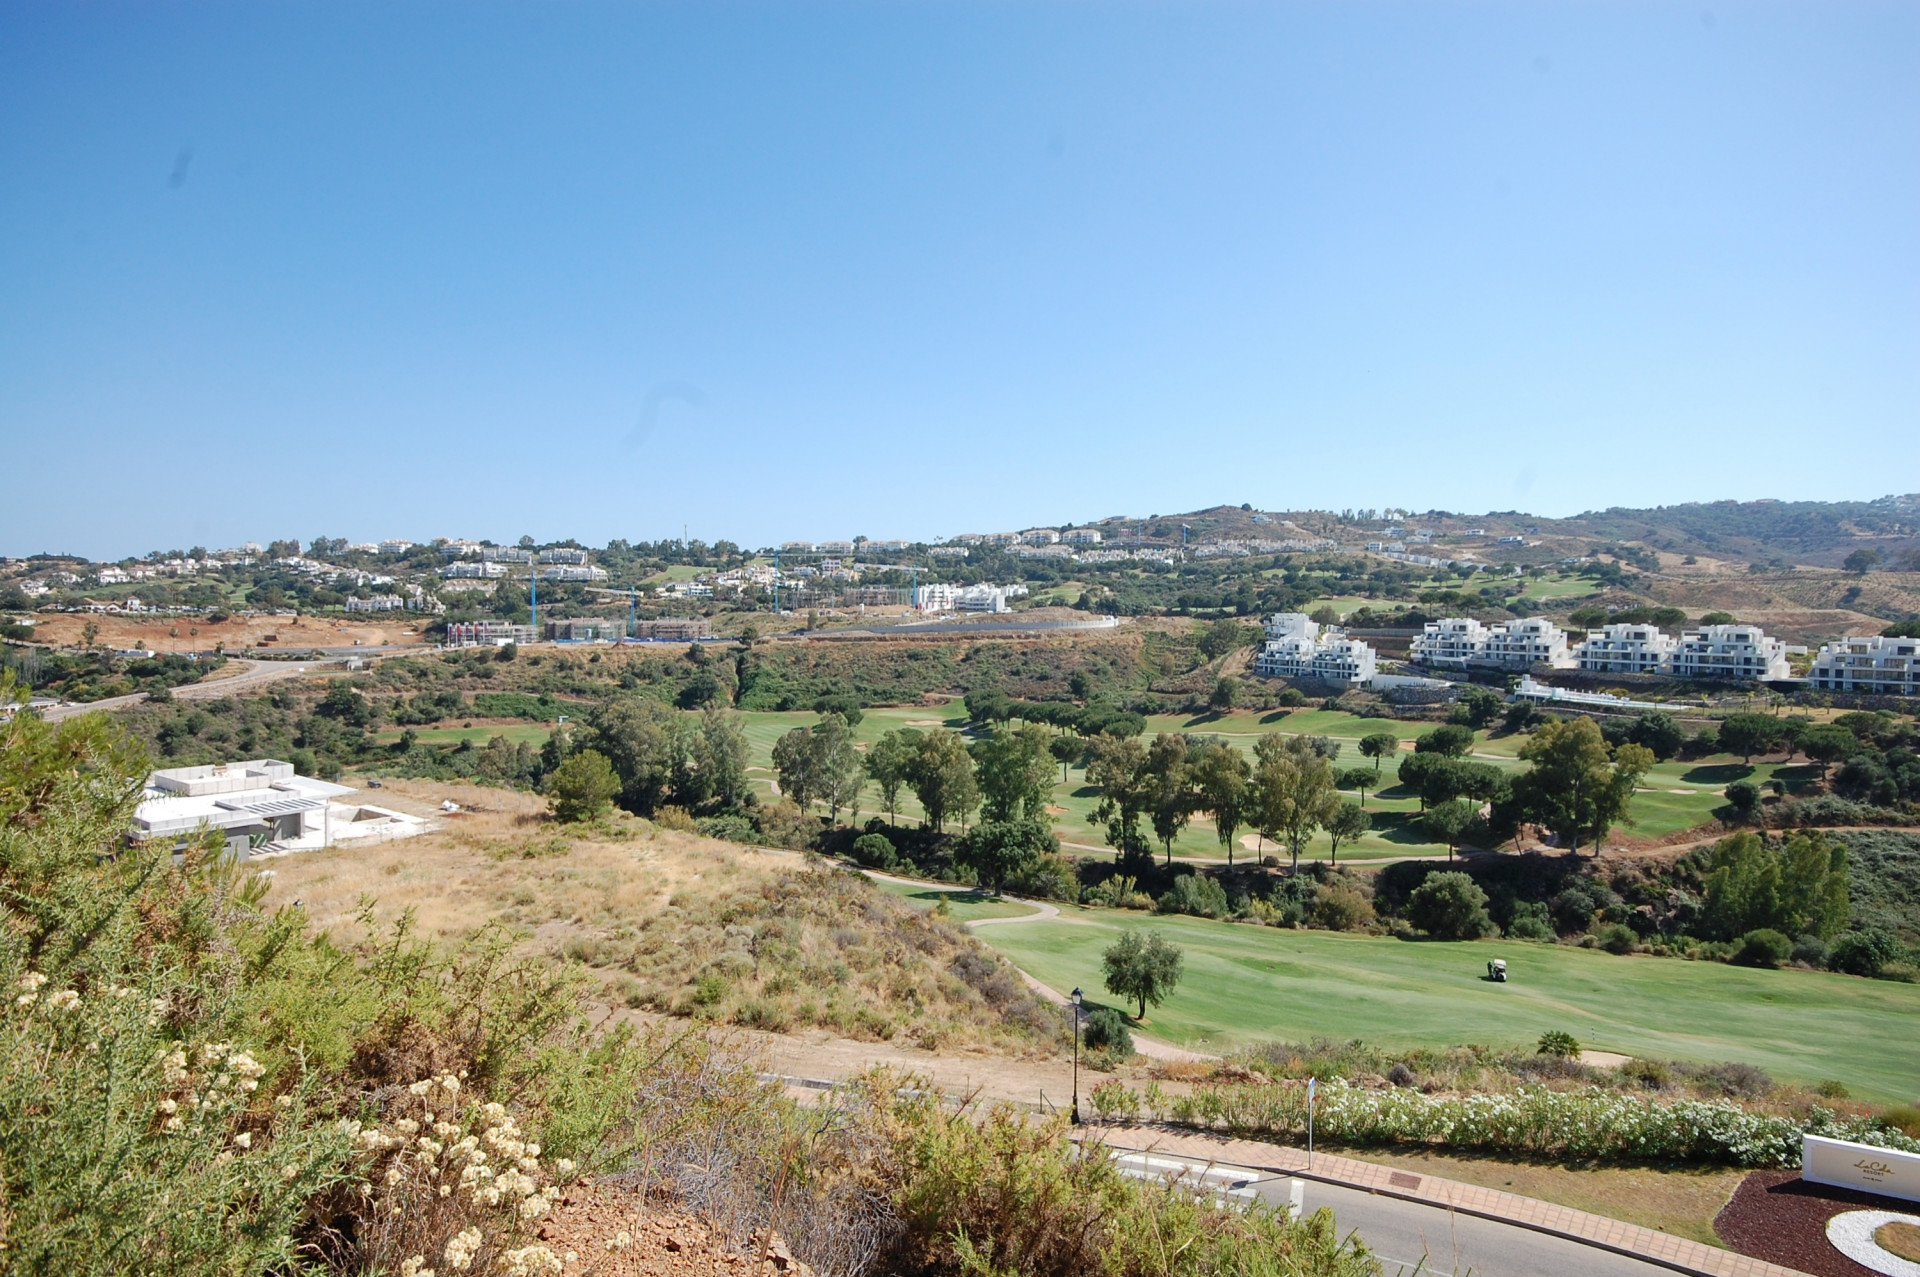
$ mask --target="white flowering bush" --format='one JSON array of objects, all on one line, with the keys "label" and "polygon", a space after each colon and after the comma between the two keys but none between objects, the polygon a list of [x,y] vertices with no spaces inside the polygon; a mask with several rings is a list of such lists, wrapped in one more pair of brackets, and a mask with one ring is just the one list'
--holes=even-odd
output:
[{"label": "white flowering bush", "polygon": [[544,1162],[540,1145],[528,1137],[501,1103],[475,1101],[456,1074],[445,1073],[392,1090],[378,1122],[344,1121],[343,1128],[361,1157],[365,1220],[356,1258],[369,1269],[395,1269],[412,1277],[437,1277],[452,1273],[502,1272],[518,1277],[561,1272],[561,1257],[524,1236],[552,1211],[562,1181],[577,1169],[567,1158]]},{"label": "white flowering bush", "polygon": [[[1528,1087],[1501,1094],[1431,1095],[1410,1089],[1372,1090],[1335,1080],[1321,1085],[1314,1111],[1315,1133],[1327,1140],[1355,1146],[1403,1143],[1581,1157],[1681,1160],[1750,1167],[1797,1167],[1803,1132],[1920,1152],[1920,1143],[1868,1119],[1843,1119],[1817,1108],[1807,1122],[1745,1110],[1733,1102],[1694,1100],[1661,1101],[1594,1087],[1571,1090]],[[1304,1084],[1285,1082],[1206,1085],[1173,1102],[1169,1115],[1176,1121],[1262,1137],[1305,1137],[1308,1095]]]}]

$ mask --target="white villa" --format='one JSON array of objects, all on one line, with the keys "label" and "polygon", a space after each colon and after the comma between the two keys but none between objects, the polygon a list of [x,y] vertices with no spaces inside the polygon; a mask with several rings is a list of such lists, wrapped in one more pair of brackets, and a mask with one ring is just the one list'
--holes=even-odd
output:
[{"label": "white villa", "polygon": [[426,828],[424,819],[382,808],[333,801],[358,792],[351,788],[295,774],[291,763],[269,759],[159,770],[152,773],[133,819],[131,837],[136,842],[162,841],[178,850],[211,830],[224,837],[228,853],[239,858],[318,849],[346,839],[407,837]]},{"label": "white villa", "polygon": [[1373,648],[1362,640],[1349,638],[1333,627],[1323,632],[1320,625],[1301,613],[1281,613],[1271,616],[1266,624],[1267,640],[1252,666],[1261,675],[1309,678],[1352,686],[1366,683],[1375,676],[1377,660]]},{"label": "white villa", "polygon": [[1573,663],[1565,632],[1543,616],[1499,622],[1490,627],[1470,618],[1448,618],[1428,623],[1412,645],[1413,660],[1426,665],[1464,667],[1470,664],[1487,664],[1524,670],[1539,662],[1555,668],[1569,668]]},{"label": "white villa", "polygon": [[1824,690],[1899,695],[1920,695],[1920,640],[1879,636],[1848,638],[1821,647],[1810,671],[1810,684],[1814,689]]},{"label": "white villa", "polygon": [[1784,641],[1768,637],[1758,626],[1738,624],[1707,625],[1684,632],[1672,655],[1672,674],[1681,678],[1748,680],[1784,679],[1792,676]]},{"label": "white villa", "polygon": [[1669,672],[1677,641],[1650,624],[1608,624],[1592,634],[1574,650],[1576,665],[1581,671],[1614,673],[1644,673],[1663,674]]}]

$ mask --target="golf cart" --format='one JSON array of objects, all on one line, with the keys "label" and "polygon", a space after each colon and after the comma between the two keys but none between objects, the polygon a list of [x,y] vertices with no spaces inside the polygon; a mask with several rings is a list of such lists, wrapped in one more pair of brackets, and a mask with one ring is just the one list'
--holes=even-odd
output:
[{"label": "golf cart", "polygon": [[1501,958],[1487,962],[1487,978],[1494,982],[1507,982],[1507,962]]}]

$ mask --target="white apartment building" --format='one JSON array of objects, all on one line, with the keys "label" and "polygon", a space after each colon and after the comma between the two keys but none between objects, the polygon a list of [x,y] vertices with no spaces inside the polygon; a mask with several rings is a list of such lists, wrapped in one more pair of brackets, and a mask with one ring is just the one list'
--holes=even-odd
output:
[{"label": "white apartment building", "polygon": [[377,544],[377,553],[396,555],[405,553],[413,548],[414,543],[404,539],[392,539],[382,541]]},{"label": "white apartment building", "polygon": [[1069,529],[1060,539],[1070,544],[1080,545],[1101,543],[1103,537],[1100,530],[1092,528]]},{"label": "white apartment building", "polygon": [[1036,528],[1021,532],[1018,539],[1020,544],[1034,546],[1051,545],[1059,543],[1062,539],[1058,532],[1050,528]]},{"label": "white apartment building", "polygon": [[1310,678],[1352,686],[1372,679],[1376,670],[1376,655],[1370,645],[1331,629],[1324,631],[1304,613],[1281,613],[1272,615],[1265,625],[1267,640],[1252,666],[1258,675]]},{"label": "white apartment building", "polygon": [[1592,634],[1575,649],[1575,663],[1581,671],[1612,673],[1642,673],[1663,674],[1669,672],[1677,641],[1650,624],[1608,624]]},{"label": "white apartment building", "polygon": [[1485,658],[1489,642],[1489,629],[1473,618],[1446,618],[1425,624],[1422,633],[1411,643],[1411,656],[1417,662],[1425,665],[1462,667]]},{"label": "white apartment building", "polygon": [[999,613],[1009,611],[1009,601],[1026,595],[1029,589],[1023,584],[1016,583],[1005,586],[996,586],[984,584],[968,586],[955,590],[953,594],[953,608],[960,611]]},{"label": "white apartment building", "polygon": [[584,549],[570,548],[554,548],[539,551],[538,561],[543,564],[583,565],[589,561],[588,553]]},{"label": "white apartment building", "polygon": [[484,561],[506,563],[529,564],[533,561],[533,550],[519,547],[499,546],[484,546],[481,551],[481,556]]},{"label": "white apartment building", "polygon": [[608,580],[607,570],[591,565],[577,565],[559,564],[545,569],[540,573],[541,579],[558,582],[596,582]]},{"label": "white apartment building", "polygon": [[1570,668],[1575,663],[1565,631],[1544,617],[1534,617],[1513,620],[1497,624],[1489,629],[1485,658],[1490,663],[1513,669],[1527,669],[1536,664],[1545,664],[1553,668]]},{"label": "white apartment building", "polygon": [[443,579],[496,579],[506,577],[508,569],[504,564],[492,561],[480,562],[457,562],[442,568],[440,574]]},{"label": "white apartment building", "polygon": [[393,595],[376,595],[365,599],[349,598],[345,601],[344,610],[348,612],[380,612],[404,609],[405,602],[401,597]]},{"label": "white apartment building", "polygon": [[1810,672],[1810,683],[1815,689],[1892,695],[1920,695],[1920,639],[1874,636],[1844,639],[1821,647]]},{"label": "white apartment building", "polygon": [[1672,671],[1675,677],[1684,678],[1756,681],[1789,678],[1791,673],[1784,642],[1770,637],[1754,625],[1731,624],[1706,626],[1683,632],[1672,657]]},{"label": "white apartment building", "polygon": [[917,586],[912,592],[912,606],[921,612],[930,613],[948,612],[954,610],[954,586],[942,583]]}]

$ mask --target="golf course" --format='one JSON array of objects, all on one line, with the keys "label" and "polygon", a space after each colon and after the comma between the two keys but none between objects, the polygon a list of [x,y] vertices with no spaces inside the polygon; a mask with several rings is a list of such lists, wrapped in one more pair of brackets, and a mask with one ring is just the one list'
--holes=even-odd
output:
[{"label": "golf course", "polygon": [[[1920,986],[1808,971],[1766,970],[1524,942],[1436,942],[1269,928],[1179,916],[1155,916],[1067,907],[1057,919],[982,927],[978,937],[1056,990],[1084,987],[1091,1000],[1136,1010],[1103,990],[1101,954],[1126,928],[1155,928],[1184,952],[1184,976],[1170,1000],[1149,1010],[1150,1032],[1182,1045],[1215,1052],[1262,1040],[1361,1039],[1387,1046],[1435,1046],[1471,1042],[1503,1047],[1528,1046],[1550,1029],[1570,1032],[1586,1047],[1645,1057],[1752,1063],[1786,1081],[1840,1081],[1857,1097],[1910,1103],[1920,1092]],[[1503,985],[1485,980],[1486,963],[1495,957],[1507,960],[1513,978]]]}]

